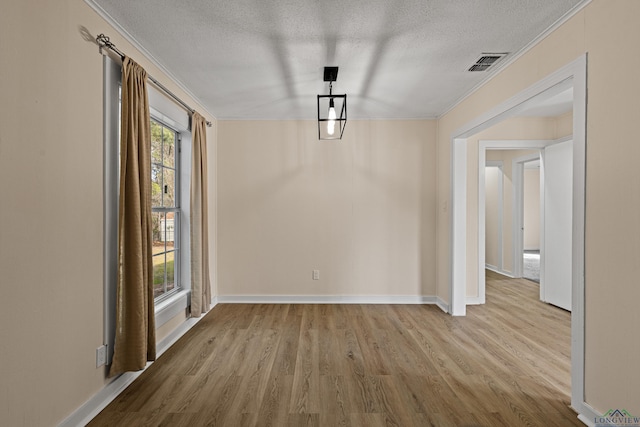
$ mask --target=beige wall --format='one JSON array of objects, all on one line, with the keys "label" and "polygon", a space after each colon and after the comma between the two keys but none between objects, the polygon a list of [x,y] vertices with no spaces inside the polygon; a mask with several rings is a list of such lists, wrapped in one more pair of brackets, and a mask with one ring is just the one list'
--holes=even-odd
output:
[{"label": "beige wall", "polygon": [[[640,401],[636,398],[640,385],[640,340],[633,338],[640,321],[637,303],[640,299],[640,287],[636,285],[640,272],[640,246],[638,242],[640,227],[637,217],[640,201],[630,190],[635,183],[640,182],[640,170],[634,166],[640,152],[640,146],[633,137],[640,112],[640,82],[636,75],[640,65],[640,55],[634,54],[640,34],[636,19],[640,14],[640,2],[625,0],[595,0],[589,5],[438,121],[438,263],[437,282],[439,296],[449,301],[450,248],[449,243],[450,221],[450,139],[455,130],[588,51],[588,70],[586,212],[586,264],[585,278],[586,300],[585,345],[585,401],[598,411],[604,412],[611,408],[625,408],[633,414],[640,413]],[[477,262],[470,256],[468,269],[477,268]],[[608,343],[624,343],[623,348],[613,347]],[[470,168],[468,174],[472,176],[477,172]]]},{"label": "beige wall", "polygon": [[501,228],[502,224],[501,217],[503,192],[501,183],[504,182],[502,168],[497,166],[485,167],[485,263],[497,269],[502,269],[501,238]]},{"label": "beige wall", "polygon": [[[103,368],[95,368],[95,349],[103,343],[102,236],[102,58],[95,43],[84,39],[81,29],[86,28],[92,37],[101,32],[108,34],[116,45],[143,65],[149,72],[195,108],[201,108],[122,38],[81,0],[48,1],[25,0],[3,2],[0,23],[0,265],[3,296],[0,300],[0,424],[10,426],[49,426],[57,424],[102,388],[106,382]],[[210,140],[215,151],[215,133],[212,129]],[[161,337],[168,333],[166,328],[160,331]]]},{"label": "beige wall", "polygon": [[555,138],[560,138],[572,135],[573,133],[573,110],[568,112],[554,118],[555,134]]},{"label": "beige wall", "polygon": [[[435,121],[348,121],[343,141],[318,141],[316,121],[219,121],[219,296],[275,295],[364,296],[433,296],[435,292],[435,256],[433,243],[435,235]],[[312,269],[320,269],[320,280],[312,280]]]},{"label": "beige wall", "polygon": [[[639,55],[635,54],[640,34],[635,18],[640,15],[640,2],[629,0],[596,0],[438,121],[392,122],[349,122],[345,141],[320,143],[314,139],[313,123],[296,122],[242,123],[226,122],[219,127],[219,171],[212,171],[211,189],[220,181],[219,222],[211,222],[213,236],[226,243],[218,255],[220,271],[219,294],[290,293],[297,295],[382,293],[449,296],[450,138],[454,130],[588,51],[588,85],[586,247],[586,402],[602,413],[610,408],[625,408],[633,414],[640,413],[637,391],[640,387],[640,340],[634,339],[640,320],[640,287],[636,286],[640,273],[637,214],[640,202],[632,186],[640,180],[640,170],[635,167],[640,147],[633,137],[640,111]],[[200,108],[80,0],[49,1],[27,0],[3,3],[0,21],[0,262],[3,297],[0,301],[0,384],[0,418],[5,425],[55,425],[105,385],[104,369],[95,369],[95,350],[102,342],[102,60],[94,43],[83,38],[82,26],[93,36],[102,32],[192,106]],[[210,129],[210,162],[216,160],[216,128]],[[312,268],[321,269],[321,280],[314,283],[309,279]],[[477,176],[477,160],[470,163],[469,176]],[[469,272],[477,268],[469,254]],[[209,198],[215,213],[216,196]]]}]

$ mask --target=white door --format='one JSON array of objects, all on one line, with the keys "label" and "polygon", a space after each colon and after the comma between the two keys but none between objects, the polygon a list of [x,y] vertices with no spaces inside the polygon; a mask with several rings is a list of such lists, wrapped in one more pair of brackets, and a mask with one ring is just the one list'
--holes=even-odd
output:
[{"label": "white door", "polygon": [[568,141],[545,147],[542,159],[544,193],[543,200],[544,223],[542,259],[540,298],[544,301],[570,311],[571,307],[572,272],[572,236],[573,162],[573,141]]}]

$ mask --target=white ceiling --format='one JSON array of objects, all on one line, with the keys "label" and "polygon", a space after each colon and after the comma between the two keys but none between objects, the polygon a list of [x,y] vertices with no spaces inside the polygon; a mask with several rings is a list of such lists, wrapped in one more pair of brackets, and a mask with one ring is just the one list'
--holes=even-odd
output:
[{"label": "white ceiling", "polygon": [[483,52],[508,52],[513,56],[584,0],[263,0],[135,0],[88,0],[99,7],[127,32],[182,83],[217,119],[312,119],[316,117],[316,95],[328,93],[328,85],[323,82],[323,66],[340,66],[334,93],[347,93],[349,118],[432,118],[440,115],[486,78],[491,71],[473,73],[466,71]]},{"label": "white ceiling", "polygon": [[554,117],[565,113],[573,109],[573,88],[570,88],[547,99],[537,102],[518,113],[517,116],[524,117]]}]

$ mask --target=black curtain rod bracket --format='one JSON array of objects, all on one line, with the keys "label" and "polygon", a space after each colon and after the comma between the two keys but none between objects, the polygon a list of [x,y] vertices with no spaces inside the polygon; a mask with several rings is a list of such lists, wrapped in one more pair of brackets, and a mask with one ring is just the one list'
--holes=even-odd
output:
[{"label": "black curtain rod bracket", "polygon": [[[98,44],[100,53],[103,54],[103,49],[108,49],[115,53],[123,60],[127,56],[116,47],[110,40],[109,37],[103,34],[99,34],[96,38],[96,43]],[[156,79],[151,76],[152,75],[147,74],[148,79],[156,86],[177,102],[192,114],[196,112],[196,111],[183,101],[176,95],[163,85]],[[206,126],[211,128],[212,124],[210,121],[206,121]]]}]

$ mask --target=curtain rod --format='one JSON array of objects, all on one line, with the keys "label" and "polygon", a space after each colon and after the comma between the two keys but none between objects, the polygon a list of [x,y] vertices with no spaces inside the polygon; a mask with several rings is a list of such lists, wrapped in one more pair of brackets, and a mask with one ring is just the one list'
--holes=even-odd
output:
[{"label": "curtain rod", "polygon": [[[115,44],[110,41],[109,37],[103,34],[100,34],[96,37],[96,41],[100,49],[100,53],[102,53],[102,49],[105,48],[109,49],[118,55],[123,61],[126,55],[123,52],[116,48]],[[151,75],[147,74],[147,78],[155,85],[163,91],[186,109],[192,114],[196,112],[196,111],[183,101],[176,95],[154,78]],[[207,128],[212,126],[211,121],[206,121]]]}]

